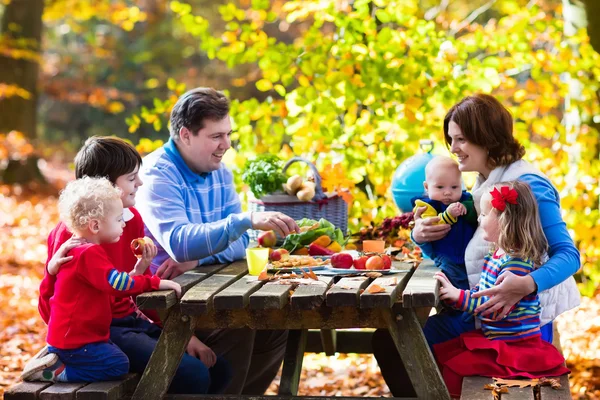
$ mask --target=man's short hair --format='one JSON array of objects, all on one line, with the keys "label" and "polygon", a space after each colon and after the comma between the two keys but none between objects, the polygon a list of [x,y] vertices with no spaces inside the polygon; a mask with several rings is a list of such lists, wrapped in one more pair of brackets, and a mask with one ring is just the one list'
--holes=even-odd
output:
[{"label": "man's short hair", "polygon": [[75,170],[77,179],[87,176],[92,177],[107,177],[114,185],[118,177],[133,172],[136,168],[142,164],[142,158],[135,148],[129,143],[124,140],[117,137],[105,137],[95,136],[87,139],[85,143],[75,157]]},{"label": "man's short hair", "polygon": [[108,211],[109,203],[121,200],[121,190],[117,188],[106,178],[91,178],[86,176],[80,179],[70,182],[61,193],[59,198],[58,205],[61,219],[71,232],[82,232],[88,225],[92,219],[104,220]]},{"label": "man's short hair", "polygon": [[197,135],[198,131],[204,127],[204,120],[220,121],[229,114],[230,106],[229,100],[223,93],[212,88],[206,88],[202,87],[193,89],[187,92],[180,97],[172,109],[170,119],[170,135],[173,140],[178,140],[181,127],[187,128],[193,135]]}]

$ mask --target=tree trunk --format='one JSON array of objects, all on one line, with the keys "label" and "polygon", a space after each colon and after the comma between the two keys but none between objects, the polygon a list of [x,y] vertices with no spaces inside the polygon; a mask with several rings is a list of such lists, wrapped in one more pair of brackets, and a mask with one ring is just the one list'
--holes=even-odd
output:
[{"label": "tree trunk", "polygon": [[[29,97],[12,96],[7,98],[0,98],[0,133],[7,133],[13,130],[21,132],[32,141],[36,136],[39,62],[34,57],[16,58],[0,55],[0,83],[16,86],[29,92]],[[44,5],[44,0],[13,0],[5,7],[0,24],[0,34],[8,47],[23,49],[23,43],[27,43],[25,49],[32,54],[41,55],[42,16]],[[0,171],[0,181],[10,184],[44,180],[37,165],[37,157],[33,156],[26,160],[9,160],[8,166],[4,171]]]},{"label": "tree trunk", "polygon": [[595,51],[600,53],[600,1],[596,0],[583,0],[585,7],[587,23],[587,28],[588,34],[590,38],[590,42]]},{"label": "tree trunk", "polygon": [[[16,96],[0,99],[0,132],[5,133],[15,130],[22,132],[29,138],[35,138],[36,132],[36,110],[38,94],[38,76],[39,66],[38,62],[25,58],[12,58],[0,55],[0,82],[11,85],[16,85],[30,93],[30,98],[26,99]],[[0,25],[0,32],[8,41],[10,47],[18,40],[26,40],[32,43],[33,48],[27,48],[39,52],[41,47],[42,19],[44,0],[12,0],[5,8]]]}]

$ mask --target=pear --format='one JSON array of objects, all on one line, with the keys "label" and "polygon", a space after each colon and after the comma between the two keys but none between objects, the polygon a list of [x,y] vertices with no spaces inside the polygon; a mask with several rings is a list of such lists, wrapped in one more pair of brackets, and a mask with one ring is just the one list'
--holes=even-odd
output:
[{"label": "pear", "polygon": [[303,180],[301,176],[299,175],[294,175],[289,178],[288,179],[285,185],[286,187],[286,192],[291,195],[295,195],[301,188],[303,184]]}]

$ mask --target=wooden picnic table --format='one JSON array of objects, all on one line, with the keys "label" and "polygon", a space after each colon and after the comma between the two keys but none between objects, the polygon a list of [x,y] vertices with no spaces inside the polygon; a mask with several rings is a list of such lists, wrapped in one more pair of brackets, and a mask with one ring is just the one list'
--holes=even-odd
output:
[{"label": "wooden picnic table", "polygon": [[[357,328],[387,328],[404,362],[418,397],[424,399],[451,399],[423,334],[421,325],[426,319],[430,309],[438,304],[438,285],[433,276],[438,270],[431,261],[425,261],[415,268],[413,263],[394,262],[392,268],[399,272],[374,278],[363,276],[341,277],[319,276],[318,280],[307,278],[260,281],[254,276],[249,276],[246,261],[242,260],[226,265],[201,266],[174,279],[181,284],[184,293],[179,301],[173,291],[158,291],[137,296],[137,304],[142,309],[157,309],[163,316],[164,328],[154,351],[132,398],[137,399],[161,398],[165,395],[191,337],[196,329],[231,329],[247,327],[254,329],[288,329],[289,333],[279,391],[279,395],[293,396],[297,394],[300,374],[308,329],[319,329],[326,333],[336,329]],[[369,288],[378,284],[380,292],[371,294]]]}]

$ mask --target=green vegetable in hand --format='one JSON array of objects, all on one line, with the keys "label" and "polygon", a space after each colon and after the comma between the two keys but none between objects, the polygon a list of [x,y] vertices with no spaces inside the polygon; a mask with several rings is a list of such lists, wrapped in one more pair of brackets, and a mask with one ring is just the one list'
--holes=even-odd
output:
[{"label": "green vegetable in hand", "polygon": [[322,218],[318,221],[305,218],[301,220],[296,221],[299,227],[310,227],[318,223],[318,228],[295,234],[291,234],[286,237],[284,242],[281,247],[287,250],[291,253],[300,247],[307,246],[322,235],[327,235],[334,241],[338,242],[340,245],[344,245],[346,242],[342,231],[327,220]]},{"label": "green vegetable in hand", "polygon": [[259,156],[252,160],[248,160],[245,165],[242,176],[243,182],[248,184],[255,197],[259,198],[267,194],[282,190],[282,186],[286,181],[286,176],[281,172],[283,164],[279,157],[269,154],[265,154]]}]

